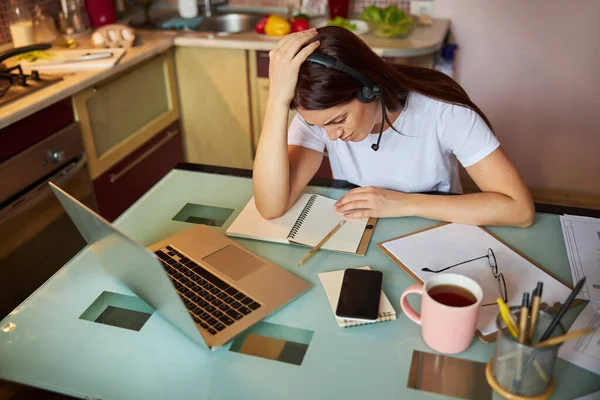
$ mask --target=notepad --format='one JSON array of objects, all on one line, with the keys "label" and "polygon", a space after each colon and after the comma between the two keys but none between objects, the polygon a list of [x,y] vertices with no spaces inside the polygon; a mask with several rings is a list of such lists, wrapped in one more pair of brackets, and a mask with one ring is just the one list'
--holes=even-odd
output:
[{"label": "notepad", "polygon": [[[237,237],[280,243],[305,245],[312,247],[316,245],[337,225],[343,220],[343,215],[336,213],[334,209],[335,200],[315,194],[302,194],[298,200],[284,216],[274,219],[268,220],[262,217],[258,211],[253,197],[226,231],[226,235]],[[349,220],[323,245],[322,249],[356,254],[364,236],[368,242],[370,235],[364,235],[367,228],[371,233],[373,228],[368,218]],[[370,227],[366,228],[369,222]]]},{"label": "notepad", "polygon": [[[341,290],[345,270],[337,270],[318,274],[325,291],[338,326],[346,328],[356,326],[394,320],[396,319],[396,313],[390,302],[383,291],[381,293],[379,308],[378,319],[373,321],[365,321],[349,320],[337,317],[335,314]],[[370,270],[370,266],[365,266],[356,269]]]},{"label": "notepad", "polygon": [[[483,340],[492,340],[497,329],[496,320],[498,309],[494,302],[501,294],[499,285],[485,256],[488,249],[492,249],[496,257],[498,272],[503,274],[508,292],[507,306],[520,306],[524,292],[533,290],[538,282],[542,281],[544,285],[542,301],[550,306],[563,301],[570,294],[570,289],[563,283],[483,228],[477,226],[444,223],[424,230],[389,240],[378,245],[395,263],[421,284],[436,274],[421,270],[425,267],[436,270],[468,260],[480,258],[460,265],[441,273],[454,273],[464,275],[476,281],[483,290],[483,304],[493,304],[481,307],[477,327]],[[545,243],[539,243],[542,247]]]}]

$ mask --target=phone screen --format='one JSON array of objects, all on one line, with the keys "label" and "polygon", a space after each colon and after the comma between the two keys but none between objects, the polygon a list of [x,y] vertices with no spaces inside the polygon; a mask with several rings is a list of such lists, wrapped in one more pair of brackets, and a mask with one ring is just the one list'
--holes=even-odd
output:
[{"label": "phone screen", "polygon": [[379,305],[382,287],[383,272],[379,271],[354,269],[346,269],[344,275],[339,299],[336,311],[336,315],[341,318],[364,320],[376,320],[378,317]]}]

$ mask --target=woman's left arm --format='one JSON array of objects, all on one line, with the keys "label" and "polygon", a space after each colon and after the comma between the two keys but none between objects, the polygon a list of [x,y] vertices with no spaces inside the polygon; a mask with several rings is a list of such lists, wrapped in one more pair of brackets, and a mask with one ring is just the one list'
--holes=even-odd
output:
[{"label": "woman's left arm", "polygon": [[528,227],[533,223],[535,212],[532,199],[527,188],[513,165],[501,148],[497,148],[485,158],[465,169],[482,192],[455,196],[446,196],[419,194],[409,194],[371,187],[364,187],[351,190],[336,203],[336,211],[346,214],[348,218],[417,216],[437,220],[475,225],[504,225],[522,227]]}]

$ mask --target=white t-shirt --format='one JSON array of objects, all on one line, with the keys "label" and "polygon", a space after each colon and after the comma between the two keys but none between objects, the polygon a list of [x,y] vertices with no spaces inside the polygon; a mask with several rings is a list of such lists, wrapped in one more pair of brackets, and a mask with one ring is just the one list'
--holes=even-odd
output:
[{"label": "white t-shirt", "polygon": [[339,140],[331,141],[322,127],[308,125],[298,114],[294,118],[288,131],[288,144],[301,146],[322,152],[326,147],[334,178],[348,181],[359,186],[372,186],[409,193],[428,192],[434,191],[456,193],[463,193],[459,178],[457,160],[465,167],[471,166],[486,157],[499,146],[499,142],[482,118],[473,110],[433,99],[416,93],[410,93],[407,105],[393,125],[402,135],[390,128],[383,132],[379,150],[374,152],[370,146],[377,141],[377,134],[371,134],[361,142],[346,142]]}]

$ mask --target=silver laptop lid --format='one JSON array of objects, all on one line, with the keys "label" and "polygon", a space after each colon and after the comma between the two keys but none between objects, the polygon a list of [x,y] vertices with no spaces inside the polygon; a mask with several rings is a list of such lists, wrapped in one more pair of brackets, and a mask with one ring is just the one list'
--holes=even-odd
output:
[{"label": "silver laptop lid", "polygon": [[161,314],[174,325],[193,340],[206,348],[208,347],[201,334],[191,318],[183,302],[154,254],[145,247],[130,238],[118,230],[107,221],[55,185],[50,183],[51,188],[96,257],[105,270],[125,284],[128,288]]}]

